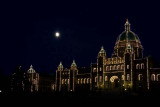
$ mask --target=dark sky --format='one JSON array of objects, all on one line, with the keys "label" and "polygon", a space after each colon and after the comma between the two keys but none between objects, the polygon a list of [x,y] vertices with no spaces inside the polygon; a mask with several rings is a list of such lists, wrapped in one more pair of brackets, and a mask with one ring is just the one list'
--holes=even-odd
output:
[{"label": "dark sky", "polygon": [[[129,1],[131,0],[125,1],[118,0],[116,1],[100,2],[100,1],[95,2],[91,1],[86,2],[69,2],[68,0],[64,1],[57,2],[53,0],[52,2],[14,2],[16,1],[9,2],[9,1],[1,3],[0,10],[0,67],[4,72],[5,74],[9,74],[13,73],[16,64],[20,65],[24,68],[25,72],[29,67],[31,63],[37,72],[54,73],[61,60],[65,67],[72,65],[71,64],[74,58],[78,66],[85,66],[89,67],[91,62],[96,62],[96,58],[101,46],[103,45],[107,53],[107,56],[110,57],[113,51],[114,46],[117,38],[122,31],[124,31],[124,24],[127,17],[131,25],[131,30],[136,33],[139,37],[144,48],[144,52],[145,56],[150,55],[157,58],[158,61],[160,61],[160,53],[159,49],[160,43],[159,39],[160,25],[160,7],[158,2],[144,1],[137,0]],[[60,38],[55,38],[54,32],[58,31],[62,34]]]}]

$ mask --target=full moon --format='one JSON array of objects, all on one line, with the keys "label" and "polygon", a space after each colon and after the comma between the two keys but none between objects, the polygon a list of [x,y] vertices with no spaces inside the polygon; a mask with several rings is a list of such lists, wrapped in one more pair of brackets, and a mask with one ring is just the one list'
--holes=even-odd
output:
[{"label": "full moon", "polygon": [[59,31],[58,33],[57,31],[55,34],[56,37],[59,37],[60,35]]}]

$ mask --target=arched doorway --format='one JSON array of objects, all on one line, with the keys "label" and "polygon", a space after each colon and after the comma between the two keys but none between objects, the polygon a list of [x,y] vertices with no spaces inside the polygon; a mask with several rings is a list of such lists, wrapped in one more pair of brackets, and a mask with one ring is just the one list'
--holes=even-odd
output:
[{"label": "arched doorway", "polygon": [[118,76],[112,76],[110,79],[111,84],[111,88],[119,88],[120,84],[119,85],[120,80],[119,80]]}]

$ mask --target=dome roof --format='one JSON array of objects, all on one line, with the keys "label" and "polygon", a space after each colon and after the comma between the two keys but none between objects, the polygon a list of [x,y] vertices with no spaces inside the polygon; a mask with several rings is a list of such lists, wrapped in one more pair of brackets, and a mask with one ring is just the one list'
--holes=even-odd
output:
[{"label": "dome roof", "polygon": [[115,42],[126,41],[124,40],[129,41],[138,41],[136,40],[140,41],[138,37],[135,33],[130,30],[130,23],[128,22],[128,18],[125,24],[125,31],[121,33],[117,39],[117,41]]},{"label": "dome roof", "polygon": [[130,31],[129,32],[123,31],[125,32],[122,32],[119,36],[117,40],[117,42],[127,40],[136,40],[140,41],[138,37],[134,32]]},{"label": "dome roof", "polygon": [[36,73],[35,70],[34,70],[32,65],[31,64],[29,71],[28,69],[27,73]]}]

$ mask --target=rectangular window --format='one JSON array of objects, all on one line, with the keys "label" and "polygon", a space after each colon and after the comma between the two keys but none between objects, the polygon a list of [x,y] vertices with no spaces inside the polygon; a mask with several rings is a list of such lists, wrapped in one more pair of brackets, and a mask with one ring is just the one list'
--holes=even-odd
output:
[{"label": "rectangular window", "polygon": [[127,74],[127,80],[130,81],[130,74]]},{"label": "rectangular window", "polygon": [[127,69],[129,69],[129,65],[127,65]]},{"label": "rectangular window", "polygon": [[108,81],[108,77],[106,75],[105,77],[105,81]]},{"label": "rectangular window", "polygon": [[99,76],[99,82],[102,82],[102,76]]},{"label": "rectangular window", "polygon": [[102,67],[100,67],[100,71],[102,71]]}]

